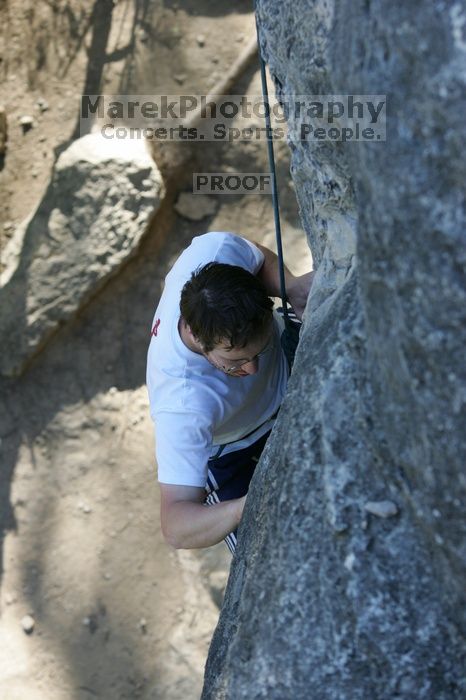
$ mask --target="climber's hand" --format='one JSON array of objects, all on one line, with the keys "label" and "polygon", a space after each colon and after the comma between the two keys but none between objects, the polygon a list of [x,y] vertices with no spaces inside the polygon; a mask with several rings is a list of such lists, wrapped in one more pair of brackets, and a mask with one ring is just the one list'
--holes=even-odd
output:
[{"label": "climber's hand", "polygon": [[313,271],[297,277],[292,276],[292,280],[287,283],[287,294],[288,300],[297,316],[301,321],[303,315],[310,289],[314,280],[315,272]]}]

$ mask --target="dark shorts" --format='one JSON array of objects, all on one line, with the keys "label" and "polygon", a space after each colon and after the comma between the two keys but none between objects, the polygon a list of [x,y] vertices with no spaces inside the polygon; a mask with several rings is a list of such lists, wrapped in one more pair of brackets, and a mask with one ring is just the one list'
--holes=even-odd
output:
[{"label": "dark shorts", "polygon": [[[229,453],[225,455],[221,454],[223,448],[219,447],[218,455],[211,458],[208,463],[208,474],[206,486],[207,496],[204,502],[209,505],[220,502],[242,497],[247,493],[251,479],[270,432],[269,431],[249,447]],[[236,530],[225,537],[225,541],[231,552],[235,551],[237,539]]]}]

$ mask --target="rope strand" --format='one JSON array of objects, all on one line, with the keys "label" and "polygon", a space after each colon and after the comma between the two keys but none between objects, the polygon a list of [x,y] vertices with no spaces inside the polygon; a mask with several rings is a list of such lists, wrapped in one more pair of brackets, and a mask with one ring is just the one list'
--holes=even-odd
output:
[{"label": "rope strand", "polygon": [[262,55],[259,38],[259,30],[257,16],[256,3],[254,3],[256,12],[255,18],[262,87],[262,91],[265,108],[265,114],[267,145],[269,165],[272,184],[272,196],[276,237],[277,251],[279,266],[280,287],[285,324],[288,328],[290,322],[288,310],[283,256],[278,193],[273,144],[270,115],[270,109],[265,62]]}]

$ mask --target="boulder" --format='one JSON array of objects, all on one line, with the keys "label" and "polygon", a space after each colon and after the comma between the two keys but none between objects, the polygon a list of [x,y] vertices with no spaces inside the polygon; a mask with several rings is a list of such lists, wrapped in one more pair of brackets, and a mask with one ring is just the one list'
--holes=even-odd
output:
[{"label": "boulder", "polygon": [[213,199],[206,195],[200,194],[194,194],[187,192],[181,192],[178,197],[174,207],[175,211],[181,216],[191,221],[199,221],[208,216],[212,215],[216,212],[218,204]]},{"label": "boulder", "polygon": [[32,217],[14,236],[5,252],[7,266],[2,275],[0,294],[0,335],[2,346],[0,373],[7,376],[17,374],[28,360],[61,324],[67,321],[135,252],[152,216],[159,206],[164,193],[162,178],[141,139],[106,139],[97,132],[76,140],[58,158],[48,190]]},{"label": "boulder", "polygon": [[387,140],[377,143],[298,140],[294,113],[289,113],[292,171],[304,227],[318,271],[312,289],[289,389],[273,432],[251,484],[219,623],[211,643],[202,700],[363,700],[459,700],[466,697],[466,529],[464,519],[466,492],[466,381],[464,349],[466,343],[465,128],[464,12],[458,3],[355,2],[351,0],[257,0],[261,42],[280,100],[292,102],[299,95],[385,94],[388,99]]}]

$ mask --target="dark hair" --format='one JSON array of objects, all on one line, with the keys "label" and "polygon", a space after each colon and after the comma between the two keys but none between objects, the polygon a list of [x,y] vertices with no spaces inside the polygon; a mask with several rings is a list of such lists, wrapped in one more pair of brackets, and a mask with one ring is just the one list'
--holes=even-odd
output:
[{"label": "dark hair", "polygon": [[194,336],[203,346],[205,351],[209,352],[221,342],[226,341],[233,347],[242,348],[249,342],[264,336],[272,316],[273,302],[269,297],[263,284],[256,276],[241,267],[222,263],[212,262],[195,270],[189,281],[185,283],[181,293],[180,308],[181,316],[189,326]]}]

